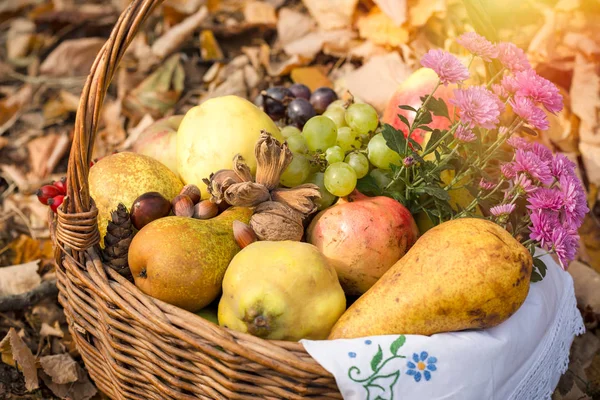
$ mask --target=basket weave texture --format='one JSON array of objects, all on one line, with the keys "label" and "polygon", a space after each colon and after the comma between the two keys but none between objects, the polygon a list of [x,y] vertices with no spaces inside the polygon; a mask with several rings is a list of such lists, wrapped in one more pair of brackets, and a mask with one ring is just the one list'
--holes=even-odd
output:
[{"label": "basket weave texture", "polygon": [[110,82],[127,47],[145,20],[162,0],[134,0],[120,17],[109,38],[97,56],[83,90],[77,114],[68,170],[68,195],[55,218],[51,213],[51,231],[55,247],[60,302],[64,308],[69,328],[90,375],[100,390],[113,399],[178,399],[299,399],[303,398],[342,399],[332,376],[306,353],[302,345],[298,343],[265,340],[219,327],[193,314],[145,295],[130,282],[102,263],[98,246],[97,210],[89,194],[87,177],[102,104]]}]

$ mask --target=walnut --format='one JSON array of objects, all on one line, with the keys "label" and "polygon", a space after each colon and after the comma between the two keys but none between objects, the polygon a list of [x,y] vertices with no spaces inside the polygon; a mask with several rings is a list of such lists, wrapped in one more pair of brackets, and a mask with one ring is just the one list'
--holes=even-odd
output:
[{"label": "walnut", "polygon": [[257,206],[250,220],[250,225],[260,240],[281,241],[286,240],[301,241],[304,232],[302,223],[303,215],[288,206],[278,202],[272,201],[267,201]]}]

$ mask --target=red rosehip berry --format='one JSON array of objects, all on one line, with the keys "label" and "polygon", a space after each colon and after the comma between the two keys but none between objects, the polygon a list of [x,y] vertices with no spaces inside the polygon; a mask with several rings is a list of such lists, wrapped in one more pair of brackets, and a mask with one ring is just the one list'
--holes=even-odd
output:
[{"label": "red rosehip berry", "polygon": [[44,185],[44,186],[37,190],[36,194],[40,202],[45,205],[49,205],[49,200],[59,195],[63,194],[60,190],[60,189],[55,186],[51,185]]}]

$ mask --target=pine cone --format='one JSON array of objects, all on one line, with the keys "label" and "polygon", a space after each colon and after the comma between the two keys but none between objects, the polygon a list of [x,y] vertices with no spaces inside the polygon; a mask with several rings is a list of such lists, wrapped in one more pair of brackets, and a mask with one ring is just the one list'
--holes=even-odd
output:
[{"label": "pine cone", "polygon": [[123,204],[119,203],[117,209],[111,212],[111,221],[109,221],[106,234],[104,240],[105,247],[103,251],[103,255],[105,263],[120,274],[126,277],[131,277],[131,272],[128,265],[128,250],[134,235],[129,213]]}]

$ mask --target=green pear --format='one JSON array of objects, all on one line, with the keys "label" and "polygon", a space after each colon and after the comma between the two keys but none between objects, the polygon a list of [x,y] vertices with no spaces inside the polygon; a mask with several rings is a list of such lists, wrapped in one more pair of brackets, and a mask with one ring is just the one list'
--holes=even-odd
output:
[{"label": "green pear", "polygon": [[517,311],[527,297],[533,261],[528,250],[504,229],[496,224],[485,219],[465,218],[446,222],[426,232],[406,254],[394,265],[361,297],[345,312],[332,329],[329,339],[348,338],[390,334],[413,334],[430,335],[443,332],[492,327],[498,325]]},{"label": "green pear", "polygon": [[143,293],[192,312],[198,311],[213,301],[220,293],[223,278],[229,262],[241,250],[234,238],[232,225],[235,219],[248,224],[252,211],[247,208],[230,208],[215,218],[203,220],[174,216],[158,219],[143,227],[135,236],[129,248],[128,262],[136,285]]}]

